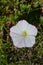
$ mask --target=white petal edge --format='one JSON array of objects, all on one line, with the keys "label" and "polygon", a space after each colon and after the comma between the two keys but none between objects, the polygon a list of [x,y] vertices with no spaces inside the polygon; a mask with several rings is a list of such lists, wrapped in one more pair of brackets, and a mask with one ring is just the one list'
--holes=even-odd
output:
[{"label": "white petal edge", "polygon": [[28,24],[29,23],[25,20],[21,20],[17,22],[19,23],[16,24],[17,27],[18,25],[18,28],[22,31],[20,32],[25,31],[26,31]]},{"label": "white petal edge", "polygon": [[24,41],[22,37],[18,35],[11,32],[10,31],[10,35],[12,39],[13,43],[13,45],[17,47],[17,48],[21,48],[24,47]]},{"label": "white petal edge", "polygon": [[18,34],[22,33],[21,32],[17,26],[13,26],[10,28],[10,32]]},{"label": "white petal edge", "polygon": [[28,47],[33,47],[33,46],[35,43],[35,37],[33,36],[27,36],[29,37],[25,38],[25,46]]},{"label": "white petal edge", "polygon": [[38,32],[37,28],[33,25],[29,24],[28,23],[28,28],[26,30],[28,34],[29,35],[36,36]]}]

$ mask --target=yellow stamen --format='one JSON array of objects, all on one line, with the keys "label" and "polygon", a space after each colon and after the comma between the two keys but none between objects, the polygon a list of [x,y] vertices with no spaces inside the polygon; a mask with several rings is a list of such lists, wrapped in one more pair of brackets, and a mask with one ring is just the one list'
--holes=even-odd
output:
[{"label": "yellow stamen", "polygon": [[25,32],[22,32],[22,36],[25,38],[27,36],[27,32],[23,31]]}]

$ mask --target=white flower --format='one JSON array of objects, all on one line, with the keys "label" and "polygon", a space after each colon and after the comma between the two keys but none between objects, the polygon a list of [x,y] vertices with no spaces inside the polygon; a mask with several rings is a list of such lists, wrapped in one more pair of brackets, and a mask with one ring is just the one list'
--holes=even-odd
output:
[{"label": "white flower", "polygon": [[35,43],[35,35],[36,37],[38,30],[37,32],[37,28],[33,25],[29,24],[26,20],[22,20],[20,21],[14,26],[10,28],[10,35],[12,39],[14,46],[19,47],[17,48],[28,47],[32,47]]}]

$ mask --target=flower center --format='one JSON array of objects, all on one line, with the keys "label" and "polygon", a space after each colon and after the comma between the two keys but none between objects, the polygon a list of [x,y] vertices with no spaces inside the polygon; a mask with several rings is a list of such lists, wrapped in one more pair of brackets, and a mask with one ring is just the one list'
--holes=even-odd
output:
[{"label": "flower center", "polygon": [[22,36],[25,38],[27,36],[27,32],[25,30],[23,33],[22,31]]}]

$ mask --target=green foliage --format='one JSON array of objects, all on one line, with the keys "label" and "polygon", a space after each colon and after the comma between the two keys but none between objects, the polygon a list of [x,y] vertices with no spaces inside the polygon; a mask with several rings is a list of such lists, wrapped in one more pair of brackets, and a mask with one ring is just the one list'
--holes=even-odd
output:
[{"label": "green foliage", "polygon": [[43,23],[43,16],[41,16],[40,18],[42,25]]}]

